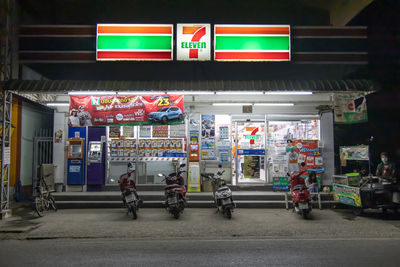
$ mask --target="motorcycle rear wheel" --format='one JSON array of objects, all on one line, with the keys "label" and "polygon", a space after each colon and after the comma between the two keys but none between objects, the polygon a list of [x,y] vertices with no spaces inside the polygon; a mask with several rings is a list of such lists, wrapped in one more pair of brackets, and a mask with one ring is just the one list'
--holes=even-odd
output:
[{"label": "motorcycle rear wheel", "polygon": [[232,216],[231,208],[227,208],[225,212],[226,215],[229,220],[230,218],[231,220]]},{"label": "motorcycle rear wheel", "polygon": [[173,214],[173,215],[175,219],[179,219],[180,215],[180,210],[176,208],[174,208],[173,212],[172,210]]},{"label": "motorcycle rear wheel", "polygon": [[130,208],[132,215],[132,217],[134,220],[137,219],[137,213],[136,208],[134,203],[133,206],[132,204]]},{"label": "motorcycle rear wheel", "polygon": [[307,219],[308,217],[308,211],[304,210],[301,212],[301,214],[303,218],[303,219]]}]

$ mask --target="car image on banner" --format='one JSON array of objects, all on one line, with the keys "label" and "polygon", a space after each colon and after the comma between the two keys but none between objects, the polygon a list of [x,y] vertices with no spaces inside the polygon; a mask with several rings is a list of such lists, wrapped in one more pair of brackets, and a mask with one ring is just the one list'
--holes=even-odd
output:
[{"label": "car image on banner", "polygon": [[184,123],[183,118],[184,99],[183,95],[121,95],[116,95],[93,96],[89,95],[70,95],[70,100],[69,111],[70,116],[68,122],[69,126],[93,126],[122,125],[146,125],[169,124],[180,124]]},{"label": "car image on banner", "polygon": [[153,112],[148,114],[148,120],[151,121],[159,121],[165,124],[170,120],[177,119],[182,120],[183,118],[183,114],[180,108],[176,107],[164,107],[158,110],[159,111]]}]

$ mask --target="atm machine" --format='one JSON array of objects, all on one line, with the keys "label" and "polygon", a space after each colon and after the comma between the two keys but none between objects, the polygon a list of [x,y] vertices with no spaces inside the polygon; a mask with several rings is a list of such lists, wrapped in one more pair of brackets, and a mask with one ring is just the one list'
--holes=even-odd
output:
[{"label": "atm machine", "polygon": [[79,189],[83,191],[83,186],[85,185],[86,163],[85,157],[86,153],[86,127],[69,127],[68,136],[68,140],[67,157],[68,161],[67,166],[67,185],[69,186],[69,190],[76,186],[80,186]]},{"label": "atm machine", "polygon": [[87,191],[101,191],[105,183],[106,154],[106,127],[88,127],[88,143],[87,166]]}]

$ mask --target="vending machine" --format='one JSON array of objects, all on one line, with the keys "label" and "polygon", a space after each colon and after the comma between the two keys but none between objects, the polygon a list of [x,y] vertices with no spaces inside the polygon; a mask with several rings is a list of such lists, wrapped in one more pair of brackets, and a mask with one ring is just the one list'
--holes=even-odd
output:
[{"label": "vending machine", "polygon": [[86,127],[69,127],[68,136],[69,136],[68,141],[67,156],[68,160],[67,167],[67,185],[75,186],[78,185],[83,186],[85,183],[85,178],[86,170],[85,166],[86,144]]},{"label": "vending machine", "polygon": [[87,174],[87,191],[101,191],[105,183],[106,154],[106,127],[88,127],[88,141]]}]

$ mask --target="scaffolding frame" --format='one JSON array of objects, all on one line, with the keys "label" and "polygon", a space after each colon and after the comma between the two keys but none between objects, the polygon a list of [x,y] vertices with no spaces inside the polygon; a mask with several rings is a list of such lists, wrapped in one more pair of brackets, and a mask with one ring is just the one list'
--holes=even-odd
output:
[{"label": "scaffolding frame", "polygon": [[[2,88],[2,101],[0,102],[2,115],[2,127],[0,137],[1,156],[0,179],[0,219],[6,218],[11,216],[10,201],[10,188],[9,184],[10,164],[11,128],[12,96],[12,92],[5,90],[7,88]],[[11,32],[11,11],[13,0],[5,0],[5,6],[6,13],[3,17],[1,23],[5,35],[2,42],[0,42],[1,46],[1,53],[2,59],[0,65],[0,81],[4,82],[11,79],[12,65],[11,38],[10,40]]]}]

